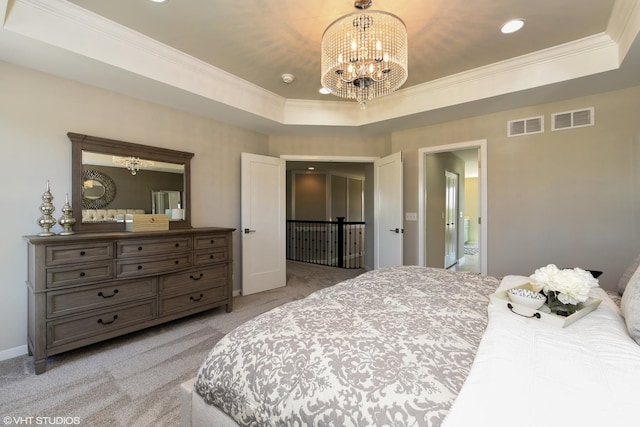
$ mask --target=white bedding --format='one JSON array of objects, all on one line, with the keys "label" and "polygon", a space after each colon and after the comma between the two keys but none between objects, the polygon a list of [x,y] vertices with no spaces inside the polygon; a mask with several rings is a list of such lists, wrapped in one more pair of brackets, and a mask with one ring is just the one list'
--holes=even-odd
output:
[{"label": "white bedding", "polygon": [[[565,328],[554,327],[539,320],[520,317],[503,308],[489,304],[489,322],[469,375],[443,424],[444,427],[489,426],[493,427],[586,426],[640,426],[640,346],[629,337],[618,307],[601,288],[594,288],[590,295],[603,301],[595,311]],[[509,288],[530,281],[525,276],[506,276],[498,290]]]}]

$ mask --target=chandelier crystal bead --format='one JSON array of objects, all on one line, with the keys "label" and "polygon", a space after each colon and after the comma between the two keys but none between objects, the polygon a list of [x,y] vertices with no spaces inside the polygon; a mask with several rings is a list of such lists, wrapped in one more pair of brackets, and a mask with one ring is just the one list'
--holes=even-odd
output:
[{"label": "chandelier crystal bead", "polygon": [[394,14],[381,11],[363,11],[347,14],[333,22],[325,31],[322,38],[321,77],[322,86],[328,88],[333,95],[343,98],[356,100],[363,109],[366,105],[367,101],[390,94],[404,84],[408,75],[407,34],[404,22]]}]

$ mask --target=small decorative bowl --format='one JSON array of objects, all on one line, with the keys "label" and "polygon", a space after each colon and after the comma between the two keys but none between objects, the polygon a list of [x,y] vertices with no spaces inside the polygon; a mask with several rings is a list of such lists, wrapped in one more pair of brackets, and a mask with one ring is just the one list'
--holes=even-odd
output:
[{"label": "small decorative bowl", "polygon": [[515,303],[520,304],[533,309],[537,309],[541,307],[547,301],[544,295],[534,291],[528,289],[518,288],[513,288],[508,291],[508,296],[511,301]]}]

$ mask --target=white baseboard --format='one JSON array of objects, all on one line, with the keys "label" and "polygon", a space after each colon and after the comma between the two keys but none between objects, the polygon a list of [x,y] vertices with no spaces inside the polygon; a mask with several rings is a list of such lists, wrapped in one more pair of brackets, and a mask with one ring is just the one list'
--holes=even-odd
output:
[{"label": "white baseboard", "polygon": [[25,345],[17,347],[1,351],[0,352],[0,361],[7,360],[16,357],[24,355],[28,353],[28,346],[26,345]]}]

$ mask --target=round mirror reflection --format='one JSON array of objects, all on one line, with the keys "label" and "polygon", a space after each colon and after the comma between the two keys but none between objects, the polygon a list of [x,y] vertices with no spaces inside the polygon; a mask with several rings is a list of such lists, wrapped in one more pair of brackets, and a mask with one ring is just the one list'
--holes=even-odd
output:
[{"label": "round mirror reflection", "polygon": [[101,209],[105,207],[114,200],[116,192],[115,185],[112,179],[104,173],[94,170],[82,170],[82,209]]},{"label": "round mirror reflection", "polygon": [[90,200],[94,200],[99,199],[105,195],[106,189],[100,181],[92,179],[88,179],[83,182],[83,191],[82,193],[84,197]]}]

